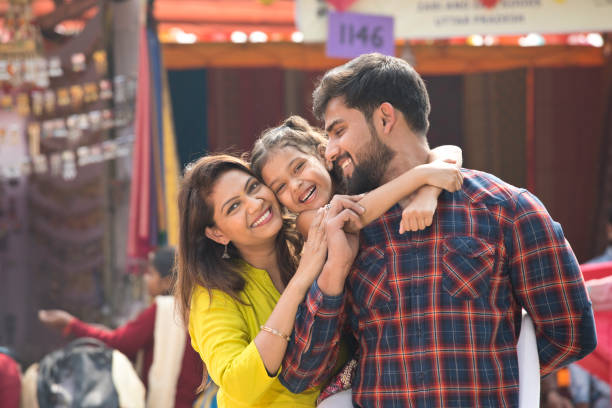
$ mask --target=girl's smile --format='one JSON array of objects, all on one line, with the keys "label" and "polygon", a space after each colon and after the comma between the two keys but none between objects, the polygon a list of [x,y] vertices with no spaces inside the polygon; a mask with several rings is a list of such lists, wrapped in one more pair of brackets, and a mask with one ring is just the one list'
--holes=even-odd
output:
[{"label": "girl's smile", "polygon": [[332,183],[331,178],[321,159],[310,154],[307,154],[290,146],[271,150],[268,159],[261,171],[263,180],[272,190],[283,205],[292,212],[297,213],[309,210],[315,210],[328,203],[332,195]]}]

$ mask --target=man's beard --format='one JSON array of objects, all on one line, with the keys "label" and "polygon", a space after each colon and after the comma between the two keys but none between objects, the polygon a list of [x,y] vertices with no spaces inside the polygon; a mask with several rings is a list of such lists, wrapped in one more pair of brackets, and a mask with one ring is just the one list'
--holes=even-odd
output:
[{"label": "man's beard", "polygon": [[367,147],[367,151],[355,157],[359,164],[353,162],[354,168],[352,176],[346,178],[347,191],[350,195],[365,193],[375,189],[381,185],[381,182],[390,162],[396,153],[382,142],[372,124],[368,122],[368,126],[370,130],[371,142]]}]

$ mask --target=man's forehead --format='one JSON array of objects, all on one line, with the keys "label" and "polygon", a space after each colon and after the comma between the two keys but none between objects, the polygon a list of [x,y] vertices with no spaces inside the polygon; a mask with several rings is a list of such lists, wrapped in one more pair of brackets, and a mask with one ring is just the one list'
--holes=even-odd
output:
[{"label": "man's forehead", "polygon": [[346,114],[349,109],[346,104],[343,97],[336,97],[331,99],[326,108],[324,115],[324,126],[326,131],[330,131],[334,126],[340,123],[346,119]]}]

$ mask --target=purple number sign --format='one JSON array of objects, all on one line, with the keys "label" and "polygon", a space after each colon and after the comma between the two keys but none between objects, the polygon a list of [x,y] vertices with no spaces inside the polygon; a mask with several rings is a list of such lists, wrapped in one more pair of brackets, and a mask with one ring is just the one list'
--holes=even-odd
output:
[{"label": "purple number sign", "polygon": [[395,55],[394,26],[394,17],[363,14],[344,12],[338,12],[330,11],[328,16],[329,20],[327,46],[327,55],[331,57],[352,58],[360,55],[364,53],[377,52],[388,55]]}]

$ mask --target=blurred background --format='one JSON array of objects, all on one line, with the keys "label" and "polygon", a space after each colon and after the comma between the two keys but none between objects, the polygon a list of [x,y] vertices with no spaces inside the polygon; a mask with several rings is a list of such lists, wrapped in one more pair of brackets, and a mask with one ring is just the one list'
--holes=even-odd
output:
[{"label": "blurred background", "polygon": [[463,148],[464,166],[489,172],[535,193],[562,226],[581,264],[605,250],[608,209],[612,204],[612,47],[612,4],[611,0],[470,1],[180,0],[0,0],[0,345],[11,347],[25,366],[62,344],[62,337],[41,325],[35,313],[40,309],[63,308],[81,319],[117,327],[147,303],[141,276],[148,251],[162,244],[176,244],[176,188],[183,166],[209,151],[247,152],[261,131],[296,113],[312,121],[311,96],[316,80],[327,70],[349,60],[331,52],[328,15],[342,12],[386,15],[393,22],[391,52],[413,64],[426,81],[432,103],[430,145],[455,144]]}]

